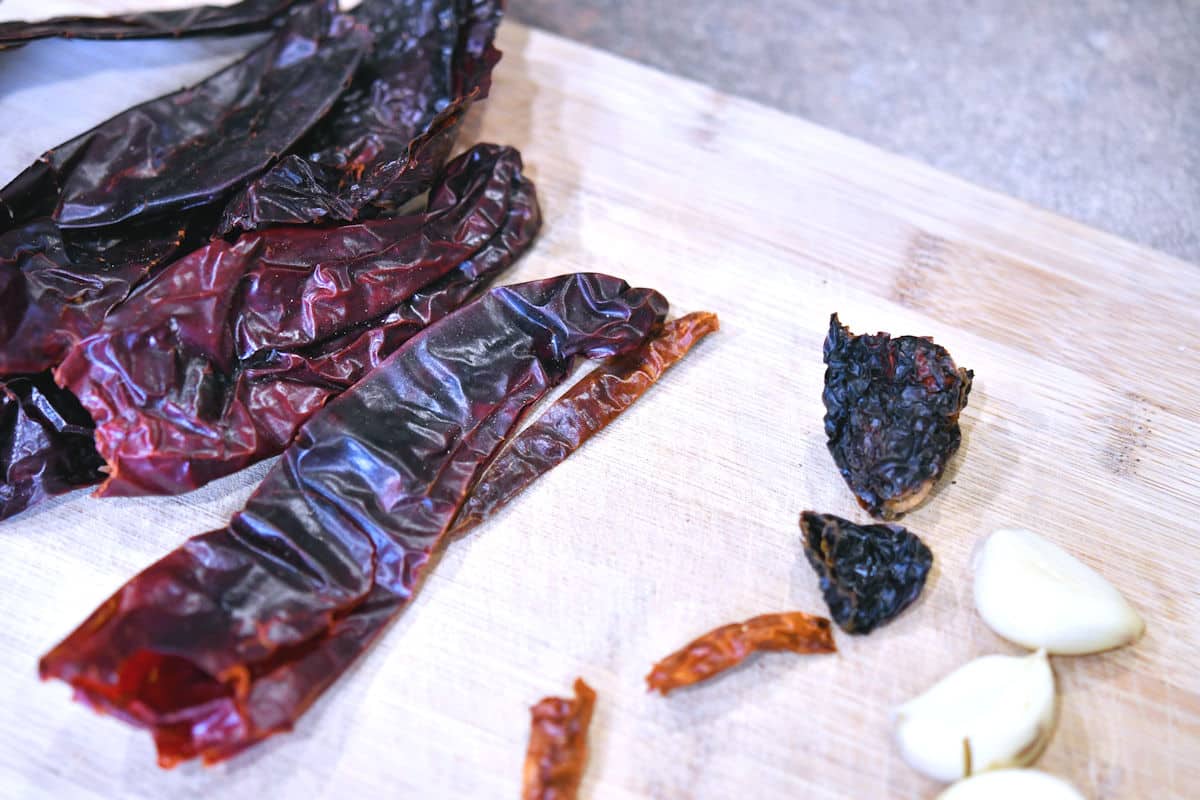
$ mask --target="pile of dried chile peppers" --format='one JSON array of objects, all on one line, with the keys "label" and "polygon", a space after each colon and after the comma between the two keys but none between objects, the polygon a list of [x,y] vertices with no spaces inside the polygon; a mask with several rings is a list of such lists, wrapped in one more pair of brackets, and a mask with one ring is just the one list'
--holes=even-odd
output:
[{"label": "pile of dried chile peppers", "polygon": [[[331,0],[303,0],[273,22],[279,30],[246,57],[195,86],[138,106],[47,152],[0,191],[0,382],[11,409],[29,381],[49,387],[52,377],[73,391],[42,394],[42,405],[56,414],[5,413],[0,419],[0,519],[47,496],[95,483],[104,475],[79,467],[91,428],[79,400],[107,379],[82,360],[102,351],[124,369],[122,400],[84,403],[112,436],[99,441],[110,474],[105,493],[182,492],[280,450],[304,418],[423,326],[471,299],[528,246],[540,223],[533,186],[521,176],[519,154],[487,147],[444,169],[463,112],[486,94],[498,55],[492,43],[502,4],[459,0],[366,0],[351,14],[340,14]],[[275,340],[217,338],[177,350],[175,365],[137,353],[135,340],[181,343],[176,329],[163,341],[148,319],[172,327],[194,295],[173,293],[212,277],[240,299],[238,307],[205,306],[187,312],[195,325],[243,326],[243,313],[279,327]],[[341,268],[343,280],[367,282],[376,303],[323,310],[325,324],[309,331],[302,315],[271,317],[260,312],[281,299],[268,293],[308,285],[315,300],[325,296],[321,280]],[[187,430],[186,436],[165,441],[196,453],[196,468],[180,464],[177,451],[152,452],[159,438],[129,450],[131,434]],[[236,230],[283,222],[326,223],[343,223],[339,229],[272,231],[235,239]],[[320,181],[257,183],[297,159],[309,164]],[[426,214],[388,220],[400,204],[433,188]],[[249,396],[284,404],[267,418],[242,413]],[[271,258],[284,250],[299,274],[287,277]],[[218,229],[232,231],[230,239],[207,244]],[[327,213],[330,197],[355,195]],[[426,235],[441,239],[423,250],[415,243]],[[375,238],[375,256],[354,250]],[[253,194],[252,213],[233,212]],[[197,11],[190,23],[217,19]],[[72,419],[69,436],[58,419]]]},{"label": "pile of dried chile peppers", "polygon": [[354,386],[313,415],[229,527],[194,538],[129,582],[41,661],[41,675],[67,680],[88,703],[152,731],[164,766],[198,756],[209,762],[221,760],[290,725],[368,646],[411,597],[420,572],[486,468],[526,411],[567,376],[576,356],[603,358],[634,351],[662,321],[668,307],[663,296],[604,275],[578,274],[495,289],[417,334]]}]

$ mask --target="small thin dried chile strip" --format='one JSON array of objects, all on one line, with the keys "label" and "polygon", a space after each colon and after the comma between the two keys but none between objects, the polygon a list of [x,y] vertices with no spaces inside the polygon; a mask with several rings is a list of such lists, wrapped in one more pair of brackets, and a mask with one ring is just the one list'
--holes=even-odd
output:
[{"label": "small thin dried chile strip", "polygon": [[[182,211],[222,204],[229,194],[264,169],[326,115],[347,86],[373,41],[370,32],[347,15],[338,14],[334,0],[301,4],[291,12],[282,28],[260,47],[195,86],[135,106],[46,153],[0,191],[0,218],[10,225],[49,215],[63,228],[98,228],[175,215]],[[121,236],[119,227],[109,235]]]},{"label": "small thin dried chile strip", "polygon": [[0,378],[0,519],[6,518],[48,497],[97,482],[102,476],[99,470],[104,464],[94,448],[90,417],[71,393],[58,387],[47,372],[35,375]]},{"label": "small thin dried chile strip", "polygon": [[462,508],[453,528],[454,535],[463,534],[492,515],[538,478],[560,463],[627,409],[655,383],[664,372],[684,357],[699,340],[719,328],[717,316],[709,312],[694,312],[667,323],[635,351],[597,367],[556,400],[545,412],[516,435],[486,470]]},{"label": "small thin dried chile strip", "polygon": [[468,300],[527,248],[541,223],[533,185],[523,176],[520,155],[511,148],[480,144],[449,164],[424,213],[331,228],[277,228],[245,235],[232,244],[218,240],[178,261],[145,284],[107,319],[102,330],[74,347],[55,373],[59,382],[77,396],[96,422],[96,446],[110,470],[100,496],[175,493],[190,490],[283,450],[302,423],[332,397],[347,388],[420,329]]},{"label": "small thin dried chile strip", "polygon": [[273,225],[352,220],[392,211],[428,189],[451,150],[463,118],[472,103],[487,97],[492,69],[501,56],[492,43],[503,12],[503,3],[495,0],[365,0],[352,14],[374,34],[375,45],[332,110],[292,152],[230,199],[220,226],[221,234]]},{"label": "small thin dried chile strip", "polygon": [[63,16],[33,21],[13,21],[0,23],[0,50],[19,46],[34,40],[54,37],[112,40],[158,38],[178,38],[205,35],[233,35],[261,30],[275,24],[279,16],[301,0],[245,0],[231,5],[204,5],[178,9],[120,14],[104,17]]},{"label": "small thin dried chile strip", "polygon": [[209,763],[227,758],[269,735],[285,730],[363,652],[412,596],[421,571],[484,467],[527,410],[568,375],[575,357],[607,358],[636,348],[666,315],[664,297],[604,275],[577,274],[495,289],[415,336],[362,380],[311,418],[228,527],[194,538],[131,580],[40,662],[41,676],[65,680],[87,703],[153,732],[162,766],[199,756]]},{"label": "small thin dried chile strip", "polygon": [[575,679],[573,698],[546,697],[531,708],[531,732],[523,769],[522,800],[573,800],[577,797],[588,755],[587,737],[596,699],[596,692],[581,679]]},{"label": "small thin dried chile strip", "polygon": [[859,525],[833,515],[804,511],[800,520],[805,554],[818,577],[821,590],[835,622],[847,633],[865,634],[892,620],[919,597],[933,561],[932,552],[918,537],[899,525],[891,524]]},{"label": "small thin dried chile strip", "polygon": [[832,653],[836,651],[830,620],[801,612],[787,612],[760,615],[743,622],[722,626],[698,638],[655,664],[646,679],[648,689],[665,695],[676,689],[700,683],[740,664],[753,653],[763,651],[787,651],[803,654]]}]

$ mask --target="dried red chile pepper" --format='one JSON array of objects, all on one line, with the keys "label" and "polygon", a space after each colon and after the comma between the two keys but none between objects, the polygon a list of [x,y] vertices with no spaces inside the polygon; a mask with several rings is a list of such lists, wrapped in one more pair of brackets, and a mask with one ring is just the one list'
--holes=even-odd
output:
[{"label": "dried red chile pepper", "polygon": [[575,679],[573,699],[550,697],[544,698],[531,708],[531,731],[523,772],[522,800],[573,800],[577,797],[588,755],[587,737],[597,695],[582,679]]},{"label": "dried red chile pepper", "polygon": [[133,287],[172,258],[211,236],[222,200],[229,190],[269,163],[323,115],[343,89],[369,43],[370,34],[327,3],[309,3],[290,13],[283,29],[242,60],[193,87],[132,108],[48,152],[0,191],[0,375],[35,372],[56,365],[71,345],[91,332]]},{"label": "dried red chile pepper", "polygon": [[73,348],[56,371],[56,379],[79,398],[96,422],[96,447],[110,468],[101,496],[184,492],[282,451],[304,421],[330,398],[351,385],[416,332],[478,292],[528,246],[541,223],[533,185],[523,176],[520,155],[514,149],[481,144],[449,164],[424,213],[333,228],[277,228],[245,235],[233,243],[217,241],[177,261],[142,286],[106,320],[101,330]]},{"label": "dried red chile pepper", "polygon": [[136,106],[46,153],[0,192],[0,207],[14,223],[49,214],[62,228],[93,228],[170,215],[180,211],[216,203],[273,162],[328,112],[347,85],[371,44],[371,33],[348,16],[336,13],[336,1],[305,4],[291,12],[283,28],[247,56],[195,86]]},{"label": "dried red chile pepper", "polygon": [[352,14],[374,34],[374,45],[349,88],[324,120],[290,153],[229,201],[219,231],[251,230],[269,225],[351,220],[394,209],[426,190],[449,154],[462,119],[472,102],[488,96],[491,71],[501,54],[491,45],[503,11],[503,3],[496,0],[365,0]]},{"label": "dried red chile pepper", "polygon": [[10,516],[47,497],[96,483],[102,477],[99,470],[104,463],[94,449],[90,417],[70,392],[60,389],[47,373],[27,376],[12,376],[0,379],[0,519]]},{"label": "dried red chile pepper", "polygon": [[931,551],[919,538],[897,524],[876,524],[861,526],[836,516],[804,511],[800,523],[806,557],[818,576],[821,589],[834,621],[847,633],[867,633],[891,620],[918,598],[922,590],[933,559]]},{"label": "dried red chile pepper", "polygon": [[300,0],[243,0],[235,4],[224,6],[206,5],[181,9],[122,14],[105,17],[57,17],[34,21],[13,21],[0,23],[0,49],[15,47],[36,39],[55,37],[90,39],[121,39],[170,38],[214,34],[230,35],[255,31],[270,26],[277,17]]},{"label": "dried red chile pepper", "polygon": [[183,245],[185,232],[172,224],[141,231],[129,228],[122,236],[63,230],[49,218],[41,218],[20,225],[0,235],[0,376],[39,372],[57,364],[75,342],[95,331],[108,313],[128,295],[133,286],[176,256]]},{"label": "dried red chile pepper", "polygon": [[834,313],[824,348],[824,360],[827,366],[823,396],[828,447],[840,471],[862,507],[875,516],[892,519],[916,507],[927,497],[960,443],[959,413],[965,407],[974,372],[956,367],[950,353],[927,337],[851,334]]},{"label": "dried red chile pepper", "polygon": [[834,653],[836,649],[829,620],[802,612],[787,612],[760,615],[740,623],[725,625],[707,633],[656,663],[646,678],[648,689],[666,695],[673,690],[702,682],[738,665],[753,653],[763,651],[788,651],[801,654]]},{"label": "dried red chile pepper", "polygon": [[718,329],[717,316],[709,312],[695,312],[667,323],[636,350],[597,367],[556,400],[552,406],[511,440],[485,471],[462,508],[453,528],[454,535],[464,533],[488,518],[539,477],[560,463],[627,409],[653,385],[666,370],[682,359],[697,341]]},{"label": "dried red chile pepper", "polygon": [[241,512],[223,529],[196,537],[131,580],[40,662],[41,676],[68,681],[82,700],[153,732],[162,766],[198,756],[209,762],[221,760],[290,725],[379,634],[412,596],[419,574],[482,470],[528,409],[566,377],[576,356],[607,357],[635,349],[666,314],[664,297],[603,275],[581,274],[498,288],[416,335],[367,376],[309,420]]}]

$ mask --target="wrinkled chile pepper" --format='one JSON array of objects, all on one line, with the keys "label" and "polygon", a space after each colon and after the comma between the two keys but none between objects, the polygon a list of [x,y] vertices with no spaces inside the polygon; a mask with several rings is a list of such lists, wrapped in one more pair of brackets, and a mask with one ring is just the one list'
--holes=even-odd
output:
[{"label": "wrinkled chile pepper", "polygon": [[494,289],[409,340],[377,368],[308,421],[240,513],[223,529],[198,536],[135,577],[40,661],[41,676],[68,681],[85,702],[153,732],[162,766],[198,756],[210,763],[227,758],[271,734],[285,730],[382,630],[411,598],[421,571],[482,470],[528,409],[568,375],[576,356],[606,358],[635,349],[666,314],[664,297],[604,275],[578,274]]},{"label": "wrinkled chile pepper", "polygon": [[270,26],[277,17],[300,0],[244,0],[233,5],[221,6],[205,5],[181,9],[122,14],[105,17],[64,16],[34,21],[13,21],[0,23],[0,50],[21,45],[32,40],[54,37],[89,39],[117,39],[170,38],[215,34],[230,35],[256,31]]},{"label": "wrinkled chile pepper", "polygon": [[97,482],[102,477],[99,471],[104,463],[94,449],[90,417],[71,393],[59,388],[47,373],[28,376],[14,376],[0,379],[0,519],[10,516],[45,498]]},{"label": "wrinkled chile pepper", "polygon": [[664,372],[685,356],[696,342],[719,328],[717,316],[709,312],[694,312],[667,323],[635,351],[598,366],[557,399],[547,410],[512,439],[485,471],[460,512],[452,531],[456,536],[464,533],[488,518],[539,477],[560,463],[627,409],[659,379]]},{"label": "wrinkled chile pepper", "polygon": [[707,633],[656,663],[646,678],[648,689],[666,695],[673,690],[705,681],[740,664],[753,653],[763,651],[788,651],[801,654],[819,654],[836,652],[830,620],[802,612],[787,612],[760,615],[740,623],[725,625]]},{"label": "wrinkled chile pepper", "polygon": [[369,43],[371,34],[326,3],[309,3],[292,11],[284,28],[245,58],[197,85],[132,108],[48,152],[0,191],[0,375],[37,372],[55,365],[75,341],[91,333],[132,288],[178,254],[210,238],[220,207],[207,208],[234,186],[262,168],[324,114],[345,85]]},{"label": "wrinkled chile pepper", "polygon": [[265,168],[325,115],[345,89],[372,41],[371,32],[348,16],[337,13],[334,1],[304,4],[293,11],[282,29],[244,58],[193,87],[136,106],[44,154],[0,192],[0,206],[14,222],[49,214],[63,228],[92,228],[156,217],[222,201],[228,193]]},{"label": "wrinkled chile pepper", "polygon": [[574,698],[545,697],[531,708],[531,730],[523,772],[521,800],[573,800],[577,797],[588,755],[587,737],[596,699],[596,692],[580,678],[573,685]]},{"label": "wrinkled chile pepper", "polygon": [[352,384],[421,328],[450,311],[510,264],[529,244],[541,223],[534,188],[522,173],[521,155],[511,148],[481,144],[449,164],[424,213],[330,228],[278,228],[247,234],[232,243],[219,240],[175,262],[145,284],[108,317],[101,330],[73,348],[55,372],[58,382],[77,396],[96,422],[96,446],[109,468],[99,495],[164,494],[190,490],[283,450],[302,423],[332,397]]},{"label": "wrinkled chile pepper", "polygon": [[974,375],[973,371],[957,367],[951,355],[929,337],[852,334],[833,313],[823,351],[826,367],[824,392],[826,444],[840,472],[862,507],[875,516],[889,519],[898,517],[924,502],[961,443],[959,416],[967,402]]},{"label": "wrinkled chile pepper", "polygon": [[120,234],[64,231],[53,220],[43,217],[20,225],[0,235],[0,376],[44,371],[57,364],[75,342],[95,331],[109,312],[127,297],[133,286],[177,256],[183,246],[187,230],[173,225],[162,225],[143,230],[127,229]]},{"label": "wrinkled chile pepper", "polygon": [[501,54],[491,45],[503,12],[503,3],[496,0],[365,0],[352,14],[374,34],[374,47],[333,109],[293,151],[236,195],[227,206],[220,227],[222,234],[272,225],[351,220],[394,209],[427,190],[451,150],[463,117],[472,103],[488,96],[491,71]]},{"label": "wrinkled chile pepper", "polygon": [[805,511],[800,519],[805,554],[818,578],[820,588],[834,620],[847,633],[866,634],[892,620],[919,597],[933,562],[932,552],[917,536],[901,526],[893,524],[859,525],[834,515]]}]

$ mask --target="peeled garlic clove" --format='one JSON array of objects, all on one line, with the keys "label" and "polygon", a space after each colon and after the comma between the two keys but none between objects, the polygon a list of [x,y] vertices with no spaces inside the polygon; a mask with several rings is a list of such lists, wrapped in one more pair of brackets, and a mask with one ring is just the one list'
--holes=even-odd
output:
[{"label": "peeled garlic clove", "polygon": [[1098,573],[1061,548],[1036,534],[1023,530],[997,530],[984,544],[975,566],[974,591],[976,606],[984,621],[1000,636],[1031,649],[1045,648],[1051,654],[1086,654],[1116,648],[1136,641],[1144,631],[1144,621],[1117,590]]},{"label": "peeled garlic clove", "polygon": [[1054,676],[1044,650],[1022,657],[990,655],[971,661],[895,711],[895,735],[903,756],[910,765],[929,777],[948,782],[982,771],[1029,764],[1040,755],[1053,730],[1056,700]]},{"label": "peeled garlic clove", "polygon": [[983,773],[956,783],[938,796],[937,800],[1024,800],[1085,800],[1084,796],[1068,783],[1058,778],[1037,770],[1027,769],[1007,769]]}]

